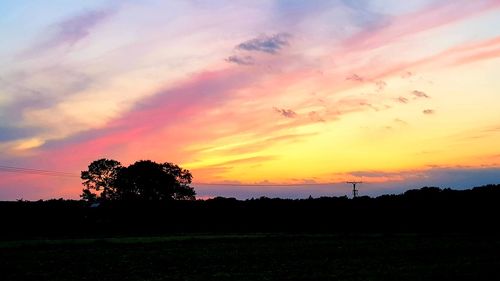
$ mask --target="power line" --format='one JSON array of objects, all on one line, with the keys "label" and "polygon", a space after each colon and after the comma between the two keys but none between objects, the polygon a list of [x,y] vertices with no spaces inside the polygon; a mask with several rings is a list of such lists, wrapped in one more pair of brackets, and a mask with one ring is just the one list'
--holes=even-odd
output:
[{"label": "power line", "polygon": [[218,186],[315,186],[328,185],[339,184],[337,183],[310,183],[282,184],[275,184],[271,183],[267,184],[253,184],[225,183],[193,183],[193,185],[197,185]]},{"label": "power line", "polygon": [[19,170],[23,170],[39,172],[51,173],[66,174],[71,175],[75,175],[74,173],[58,171],[51,170],[37,169],[28,168],[16,167],[10,166],[0,165],[0,169],[6,169]]},{"label": "power line", "polygon": [[0,165],[0,172],[7,172],[11,173],[28,174],[35,175],[48,176],[69,177],[80,177],[76,174],[67,172],[56,171],[50,170],[36,169],[17,167],[2,165]]},{"label": "power line", "polygon": [[[36,169],[19,167],[0,165],[0,172],[16,173],[23,174],[29,174],[34,175],[47,176],[66,177],[79,178],[80,176],[74,173],[60,171],[41,169]],[[253,187],[267,187],[272,186],[283,187],[290,186],[288,187],[299,186],[323,186],[327,185],[340,184],[331,182],[327,183],[301,183],[279,184],[275,184],[271,183],[267,184],[258,183],[254,184],[230,183],[201,183],[194,182],[193,185],[206,186],[230,186]]]}]

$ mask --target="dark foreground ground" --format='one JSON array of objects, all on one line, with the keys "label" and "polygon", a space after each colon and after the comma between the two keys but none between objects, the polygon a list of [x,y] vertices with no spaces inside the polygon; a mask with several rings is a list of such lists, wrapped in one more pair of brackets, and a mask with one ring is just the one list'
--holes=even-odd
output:
[{"label": "dark foreground ground", "polygon": [[49,280],[53,281],[64,280],[500,280],[500,236],[480,234],[403,234],[293,235],[279,234],[195,235],[155,237],[11,241],[0,241],[0,280]]}]

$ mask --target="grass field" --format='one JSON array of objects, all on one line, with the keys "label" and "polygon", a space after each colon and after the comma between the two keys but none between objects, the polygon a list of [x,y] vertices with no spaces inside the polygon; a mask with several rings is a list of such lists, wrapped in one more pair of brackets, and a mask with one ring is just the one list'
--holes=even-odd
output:
[{"label": "grass field", "polygon": [[500,236],[476,235],[424,235],[408,234],[386,235],[278,235],[254,234],[250,235],[196,235],[160,237],[59,240],[4,241],[0,243],[0,280],[144,280],[500,280]]}]

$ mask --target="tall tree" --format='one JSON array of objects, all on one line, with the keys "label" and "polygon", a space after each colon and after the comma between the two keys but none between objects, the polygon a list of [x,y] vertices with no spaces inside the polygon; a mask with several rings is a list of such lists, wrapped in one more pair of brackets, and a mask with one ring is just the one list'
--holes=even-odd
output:
[{"label": "tall tree", "polygon": [[[118,161],[106,159],[100,159],[91,163],[88,170],[82,172],[82,176],[83,183],[86,187],[83,191],[81,197],[89,202],[97,199],[106,200],[152,200],[156,201],[163,200],[194,200],[196,194],[193,188],[189,186],[192,181],[192,175],[189,171],[169,162],[163,163],[158,163],[148,160],[144,160],[138,161],[127,167],[122,167]],[[101,193],[96,194],[94,190]]]},{"label": "tall tree", "polygon": [[161,164],[148,160],[141,160],[121,170],[117,179],[117,190],[120,198],[127,200],[191,200],[195,198],[195,192],[193,188],[189,186],[192,179],[191,173],[187,170],[183,169],[176,165],[171,163],[165,163]]},{"label": "tall tree", "polygon": [[92,162],[88,167],[88,170],[81,172],[81,178],[85,187],[81,196],[84,199],[90,201],[94,200],[98,198],[102,200],[111,200],[116,199],[116,188],[115,184],[117,180],[118,173],[122,168],[121,163],[115,160],[103,158]]},{"label": "tall tree", "polygon": [[192,182],[192,175],[188,169],[184,169],[173,163],[166,162],[161,164],[164,172],[171,175],[175,178],[174,191],[172,195],[173,199],[182,200],[191,200],[195,198],[195,192],[193,188],[189,186]]}]

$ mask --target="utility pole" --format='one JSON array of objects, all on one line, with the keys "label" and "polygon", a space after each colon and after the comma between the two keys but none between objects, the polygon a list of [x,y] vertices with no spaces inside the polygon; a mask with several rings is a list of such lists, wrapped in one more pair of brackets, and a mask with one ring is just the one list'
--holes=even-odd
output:
[{"label": "utility pole", "polygon": [[356,185],[359,184],[364,183],[360,181],[349,181],[351,182],[347,182],[345,183],[352,184],[353,186],[353,191],[352,189],[353,198],[356,198],[358,195],[358,190],[356,189]]}]

